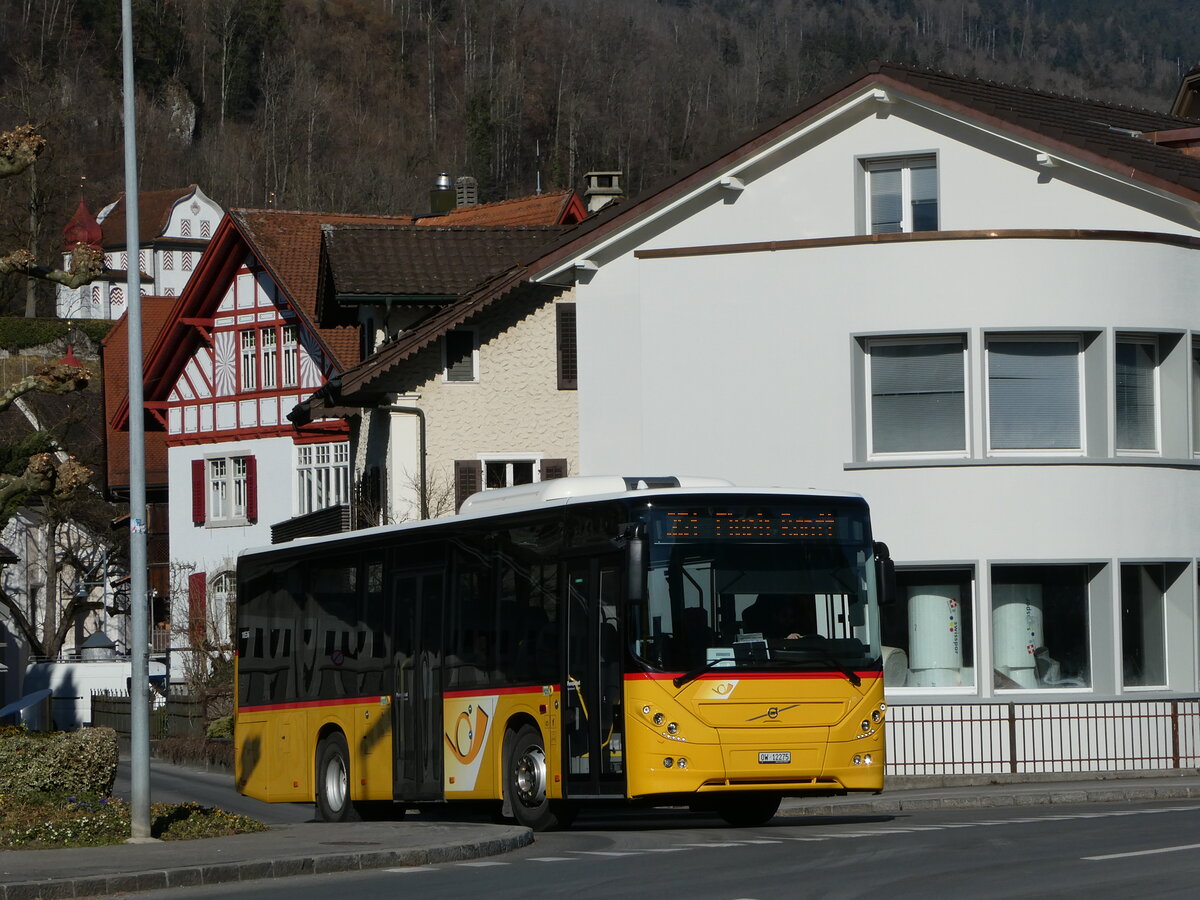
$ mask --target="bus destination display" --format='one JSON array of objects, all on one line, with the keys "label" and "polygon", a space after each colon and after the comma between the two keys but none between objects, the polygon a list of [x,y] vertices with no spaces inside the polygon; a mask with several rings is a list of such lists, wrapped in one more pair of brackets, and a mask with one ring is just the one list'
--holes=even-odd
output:
[{"label": "bus destination display", "polygon": [[663,540],[728,540],[751,539],[767,540],[786,539],[833,539],[837,537],[837,516],[831,512],[809,511],[747,511],[742,512],[722,511],[666,511],[662,512]]}]

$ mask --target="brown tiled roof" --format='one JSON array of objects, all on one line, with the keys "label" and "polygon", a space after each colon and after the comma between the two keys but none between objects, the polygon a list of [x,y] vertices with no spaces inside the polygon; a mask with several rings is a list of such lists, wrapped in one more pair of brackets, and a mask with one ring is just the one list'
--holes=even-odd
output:
[{"label": "brown tiled roof", "polygon": [[[169,223],[171,211],[178,202],[196,191],[198,185],[192,184],[186,187],[156,191],[139,192],[138,197],[139,240],[143,243],[162,234]],[[123,192],[101,224],[103,248],[126,247],[126,232],[127,208]]]},{"label": "brown tiled roof", "polygon": [[451,227],[440,225],[369,227],[354,225],[324,225],[324,252],[332,273],[334,291],[340,296],[351,294],[454,297],[470,290],[482,280],[519,262],[563,230],[556,227]]},{"label": "brown tiled roof", "polygon": [[[129,436],[127,428],[115,428],[114,421],[128,400],[128,316],[126,312],[116,323],[101,342],[101,353],[107,468],[107,485],[109,490],[127,488],[129,484]],[[141,300],[143,364],[178,300],[173,297],[143,296]],[[167,454],[164,430],[147,427],[144,435],[146,482],[148,487],[167,485]]]},{"label": "brown tiled roof", "polygon": [[360,359],[357,326],[318,327],[316,315],[322,225],[394,225],[411,223],[411,217],[359,215],[275,210],[232,209],[229,216],[273,278],[331,352],[339,369],[346,369]]},{"label": "brown tiled roof", "polygon": [[420,225],[482,225],[486,226],[549,225],[572,224],[585,214],[582,204],[574,191],[568,189],[472,206],[458,207],[443,215],[418,217],[414,223]]}]

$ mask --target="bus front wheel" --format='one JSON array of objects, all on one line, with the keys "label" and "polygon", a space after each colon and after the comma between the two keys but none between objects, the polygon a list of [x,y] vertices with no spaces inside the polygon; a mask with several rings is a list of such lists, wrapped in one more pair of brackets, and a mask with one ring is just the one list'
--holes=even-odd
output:
[{"label": "bus front wheel", "polygon": [[736,827],[753,827],[763,825],[770,821],[778,811],[781,801],[781,796],[773,794],[748,793],[724,797],[717,804],[717,814],[730,825]]},{"label": "bus front wheel", "polygon": [[547,797],[548,771],[546,756],[541,735],[536,727],[525,723],[517,732],[512,744],[505,776],[504,790],[510,800],[513,816],[519,824],[540,832],[567,828],[573,819],[574,807],[563,801],[552,801]]},{"label": "bus front wheel", "polygon": [[344,736],[336,731],[320,741],[317,748],[316,761],[316,805],[319,820],[330,822],[341,822],[358,820],[358,814],[350,798],[350,771],[348,747]]}]

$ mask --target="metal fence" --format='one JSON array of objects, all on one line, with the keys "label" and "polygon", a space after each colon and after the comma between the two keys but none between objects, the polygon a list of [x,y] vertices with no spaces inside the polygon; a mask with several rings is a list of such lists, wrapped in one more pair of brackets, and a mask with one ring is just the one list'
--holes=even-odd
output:
[{"label": "metal fence", "polygon": [[887,726],[888,748],[887,774],[896,775],[928,775],[1086,772],[1193,768],[1200,765],[1200,697],[1174,700],[1093,702],[889,705]]},{"label": "metal fence", "polygon": [[[203,702],[189,697],[173,697],[157,708],[150,708],[150,740],[159,740],[167,737],[204,736],[206,729],[206,721]],[[131,698],[127,692],[93,691],[92,696],[92,725],[111,727],[122,737],[129,737],[131,729]]]}]

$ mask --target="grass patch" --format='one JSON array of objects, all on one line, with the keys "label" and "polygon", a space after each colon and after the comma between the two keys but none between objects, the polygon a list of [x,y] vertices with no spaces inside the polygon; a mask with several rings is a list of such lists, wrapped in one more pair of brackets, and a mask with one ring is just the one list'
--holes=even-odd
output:
[{"label": "grass patch", "polygon": [[[114,798],[92,798],[0,797],[0,850],[17,849],[44,849],[111,845],[122,843],[130,836],[130,812],[128,803]],[[160,803],[151,805],[151,836],[165,841],[197,839],[266,831],[266,826],[248,817],[193,803],[175,804]]]}]

